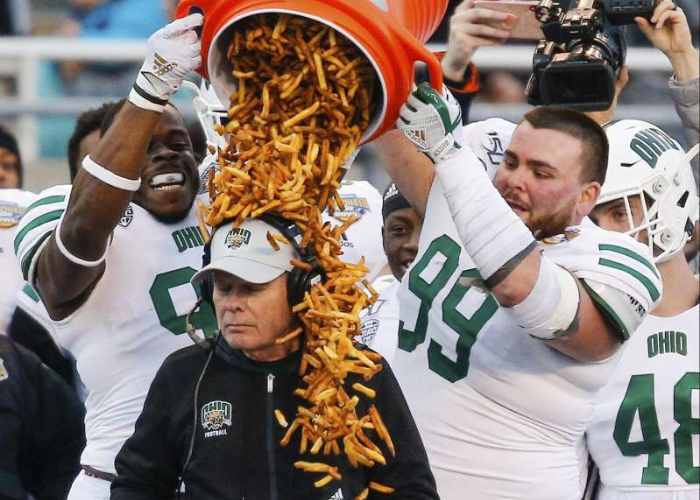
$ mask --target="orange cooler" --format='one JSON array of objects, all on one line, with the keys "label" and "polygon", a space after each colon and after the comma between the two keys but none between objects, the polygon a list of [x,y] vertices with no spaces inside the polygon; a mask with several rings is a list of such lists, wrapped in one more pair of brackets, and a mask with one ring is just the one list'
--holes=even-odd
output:
[{"label": "orange cooler", "polygon": [[368,129],[363,136],[362,143],[369,142],[394,126],[401,106],[409,94],[413,80],[413,64],[420,60],[427,64],[432,84],[438,89],[442,89],[442,74],[439,62],[424,44],[436,29],[445,13],[448,0],[377,0],[373,3],[369,0],[184,0],[178,5],[177,18],[183,17],[194,12],[201,12],[205,18],[201,37],[203,65],[198,72],[211,81],[217,96],[224,105],[228,105],[230,96],[236,89],[236,81],[231,75],[232,67],[226,56],[235,23],[249,16],[266,13],[288,13],[312,19],[332,27],[355,43],[371,62],[377,73],[382,94],[374,96],[376,107]]}]

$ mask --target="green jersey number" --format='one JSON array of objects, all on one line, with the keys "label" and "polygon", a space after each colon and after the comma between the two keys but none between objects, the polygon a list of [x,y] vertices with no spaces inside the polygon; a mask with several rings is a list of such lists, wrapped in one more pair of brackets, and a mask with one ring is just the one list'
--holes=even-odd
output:
[{"label": "green jersey number", "polygon": [[[669,469],[664,466],[664,457],[670,450],[668,440],[661,437],[654,397],[654,374],[645,374],[632,376],[617,415],[613,435],[615,441],[621,453],[625,456],[649,455],[647,465],[642,471],[641,484],[667,485],[669,480]],[[679,424],[673,436],[676,472],[689,484],[700,484],[700,467],[693,467],[692,444],[692,436],[700,433],[700,419],[692,416],[691,394],[695,390],[700,390],[700,372],[687,372],[674,387],[674,419]],[[630,442],[630,436],[636,413],[638,414],[643,440],[636,442]]]},{"label": "green jersey number", "polygon": [[[197,271],[189,266],[157,275],[149,291],[153,304],[161,325],[175,335],[186,333],[186,314],[178,316],[171,294],[173,288],[190,284],[190,280]],[[202,302],[199,308],[191,317],[192,323],[196,329],[202,329],[206,337],[211,337],[218,330],[215,316],[212,306],[206,302]],[[194,289],[198,298],[202,296],[199,286],[195,284]]]},{"label": "green jersey number", "polygon": [[[430,310],[436,297],[443,289],[459,265],[460,246],[446,234],[432,241],[432,242],[418,263],[414,265],[408,277],[408,289],[421,300],[414,331],[406,329],[402,320],[399,324],[399,349],[410,352],[425,341],[428,327]],[[486,295],[484,301],[469,319],[456,309],[471,287],[462,285],[457,280],[448,294],[442,304],[442,321],[459,335],[456,345],[456,361],[443,354],[444,347],[432,338],[428,350],[428,364],[432,371],[451,382],[455,382],[465,378],[468,372],[470,352],[479,332],[498,309],[498,304],[492,296]],[[440,269],[430,282],[421,276],[430,263],[435,258],[443,260]],[[475,268],[461,273],[460,277],[476,278],[479,274]]]}]

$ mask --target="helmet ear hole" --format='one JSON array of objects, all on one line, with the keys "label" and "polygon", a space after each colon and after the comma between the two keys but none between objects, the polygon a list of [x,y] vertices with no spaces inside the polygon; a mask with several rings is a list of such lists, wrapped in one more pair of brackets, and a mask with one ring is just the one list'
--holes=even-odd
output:
[{"label": "helmet ear hole", "polygon": [[685,191],[677,203],[678,207],[683,208],[685,208],[689,197],[689,191]]}]

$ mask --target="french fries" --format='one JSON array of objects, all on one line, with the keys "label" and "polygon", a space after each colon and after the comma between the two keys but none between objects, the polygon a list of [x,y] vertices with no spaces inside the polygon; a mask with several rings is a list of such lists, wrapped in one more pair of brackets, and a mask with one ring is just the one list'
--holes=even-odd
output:
[{"label": "french fries", "polygon": [[[345,209],[338,192],[344,172],[343,165],[358,146],[362,133],[369,127],[371,100],[376,78],[371,62],[348,39],[321,23],[297,16],[271,13],[248,17],[238,23],[227,53],[239,88],[230,98],[229,124],[215,129],[228,140],[228,146],[218,151],[218,171],[210,176],[210,204],[202,217],[208,226],[217,226],[225,219],[234,219],[234,224],[272,212],[294,222],[302,233],[299,247],[310,246],[327,279],[313,286],[301,303],[292,307],[302,326],[276,342],[283,343],[305,336],[300,373],[306,386],[294,392],[306,401],[290,424],[279,410],[274,411],[279,424],[287,430],[280,444],[287,446],[298,432],[301,452],[318,457],[345,454],[353,467],[386,464],[386,458],[365,432],[373,432],[394,453],[389,435],[374,405],[368,415],[357,415],[358,403],[376,396],[374,390],[358,382],[347,388],[343,385],[348,374],[361,375],[366,382],[383,368],[377,355],[354,347],[352,340],[360,331],[359,312],[377,299],[369,283],[359,286],[368,271],[363,261],[354,265],[342,263],[341,237],[355,218],[335,227],[322,221],[323,210]],[[342,477],[336,468],[322,463],[298,461],[294,466],[308,472],[325,474],[314,483],[318,488]],[[279,244],[290,244],[285,238],[268,233],[266,238],[273,249],[279,251]],[[303,270],[312,270],[310,263],[293,259],[290,264]]]}]

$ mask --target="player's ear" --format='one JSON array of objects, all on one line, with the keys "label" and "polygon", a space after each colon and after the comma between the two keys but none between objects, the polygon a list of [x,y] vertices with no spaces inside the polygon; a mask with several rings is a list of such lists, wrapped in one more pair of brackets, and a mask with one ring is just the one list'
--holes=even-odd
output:
[{"label": "player's ear", "polygon": [[580,216],[587,216],[595,207],[601,191],[601,185],[597,182],[593,181],[585,184],[582,189],[578,197],[577,210]]}]

